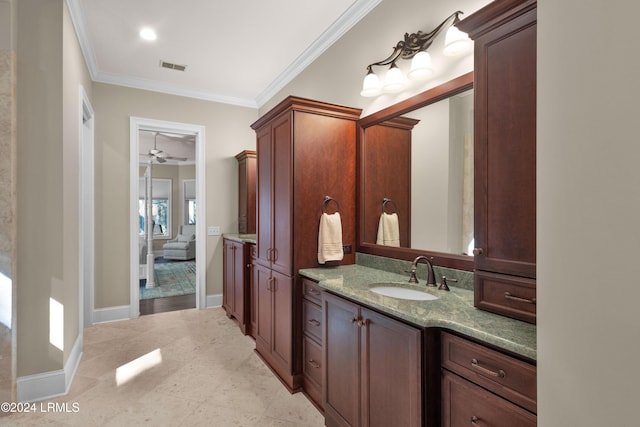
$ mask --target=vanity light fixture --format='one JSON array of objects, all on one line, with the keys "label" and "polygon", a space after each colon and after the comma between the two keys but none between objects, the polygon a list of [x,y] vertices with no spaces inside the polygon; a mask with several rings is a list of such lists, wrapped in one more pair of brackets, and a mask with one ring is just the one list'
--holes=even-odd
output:
[{"label": "vanity light fixture", "polygon": [[[411,34],[405,33],[404,38],[396,44],[391,55],[385,59],[367,66],[367,74],[364,80],[361,95],[365,97],[377,96],[383,92],[394,93],[403,90],[408,84],[407,80],[421,80],[430,77],[434,72],[431,61],[431,56],[427,51],[436,37],[449,24],[445,39],[445,45],[443,53],[447,56],[453,56],[461,54],[471,46],[471,41],[466,34],[459,30],[456,25],[460,20],[459,15],[464,12],[456,11],[448,17],[432,31],[428,33],[420,31]],[[412,59],[411,67],[406,78],[396,63],[398,59]],[[383,84],[372,69],[376,66],[388,66],[388,69]]]}]

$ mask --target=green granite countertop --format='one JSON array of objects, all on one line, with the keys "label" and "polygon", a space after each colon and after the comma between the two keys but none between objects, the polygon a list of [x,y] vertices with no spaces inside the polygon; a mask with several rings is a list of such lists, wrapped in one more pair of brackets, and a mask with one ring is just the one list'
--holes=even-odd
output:
[{"label": "green granite countertop", "polygon": [[[299,271],[301,275],[318,282],[319,286],[331,292],[380,311],[419,327],[436,327],[458,332],[531,359],[536,360],[536,326],[528,323],[476,309],[473,304],[473,291],[462,289],[449,285],[451,291],[440,291],[435,288],[427,288],[423,279],[418,285],[408,284],[408,275],[401,275],[359,265],[350,265],[330,268],[319,268],[303,269]],[[382,283],[415,288],[437,296],[438,300],[424,301],[403,300],[377,294],[368,290],[373,286]]]},{"label": "green granite countertop", "polygon": [[223,238],[236,241],[242,243],[249,243],[256,244],[256,234],[250,234],[228,233],[224,233],[222,236]]}]

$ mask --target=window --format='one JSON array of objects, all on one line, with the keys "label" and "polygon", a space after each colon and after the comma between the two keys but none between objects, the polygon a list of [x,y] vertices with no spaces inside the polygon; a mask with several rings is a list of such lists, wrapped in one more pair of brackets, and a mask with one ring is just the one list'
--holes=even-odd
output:
[{"label": "window", "polygon": [[191,225],[196,224],[196,200],[194,199],[189,199],[191,200],[186,200],[188,216],[187,220],[187,224]]},{"label": "window", "polygon": [[196,180],[192,179],[183,179],[184,199],[184,218],[185,224],[189,224],[191,225],[196,224]]},{"label": "window", "polygon": [[[171,179],[152,178],[152,194],[153,192],[152,202],[153,239],[167,239],[171,237],[171,193],[172,183]],[[146,185],[144,177],[140,177],[139,184],[139,235],[145,235],[145,226],[146,208],[145,203]]]}]

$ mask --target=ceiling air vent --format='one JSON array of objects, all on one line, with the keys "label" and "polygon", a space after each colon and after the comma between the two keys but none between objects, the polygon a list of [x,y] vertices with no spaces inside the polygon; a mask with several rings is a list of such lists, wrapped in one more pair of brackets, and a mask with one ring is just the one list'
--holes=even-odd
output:
[{"label": "ceiling air vent", "polygon": [[160,66],[163,68],[171,69],[179,71],[185,71],[187,66],[185,65],[181,65],[168,62],[161,60],[160,61]]}]

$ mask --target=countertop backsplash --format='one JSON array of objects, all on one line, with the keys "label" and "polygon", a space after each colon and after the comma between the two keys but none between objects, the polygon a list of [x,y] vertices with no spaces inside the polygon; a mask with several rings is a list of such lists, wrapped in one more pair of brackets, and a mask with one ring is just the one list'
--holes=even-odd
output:
[{"label": "countertop backsplash", "polygon": [[[408,280],[410,275],[406,272],[411,269],[411,262],[407,261],[367,254],[360,253],[356,253],[356,264],[362,266],[399,274],[406,275]],[[442,277],[446,276],[448,281],[447,285],[473,291],[474,287],[474,277],[473,272],[451,269],[433,264],[436,281],[439,285]],[[427,274],[427,269],[425,264],[419,264],[417,271],[417,277],[422,283],[426,282]],[[450,281],[457,278],[457,282]]]}]

